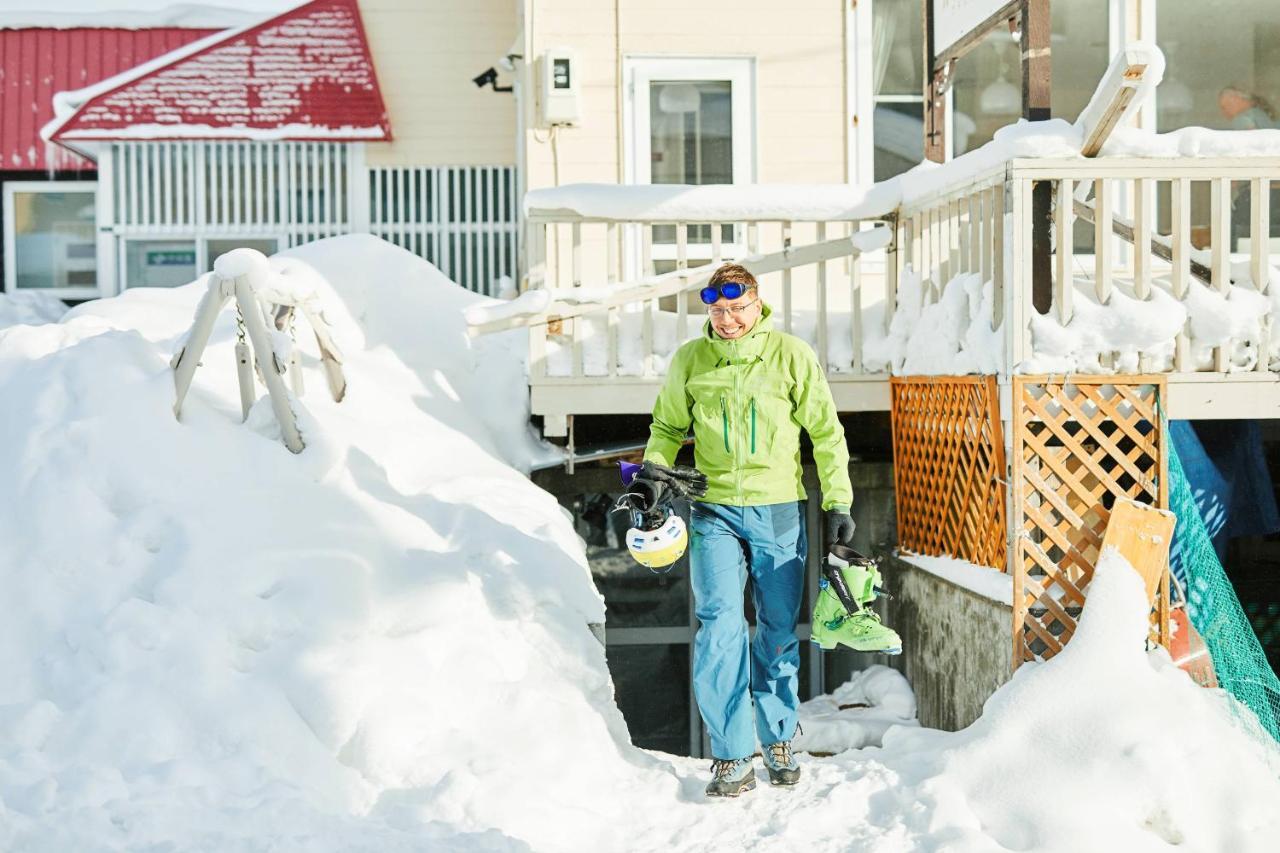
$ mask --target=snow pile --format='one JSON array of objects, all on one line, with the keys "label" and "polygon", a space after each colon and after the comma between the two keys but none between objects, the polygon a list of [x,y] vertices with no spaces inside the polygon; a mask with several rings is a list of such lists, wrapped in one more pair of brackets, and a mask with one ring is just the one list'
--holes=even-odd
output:
[{"label": "snow pile", "polygon": [[[1272,849],[1280,820],[1273,806],[1280,794],[1280,779],[1273,773],[1276,745],[1244,731],[1234,722],[1223,692],[1199,688],[1162,653],[1149,656],[1143,650],[1148,610],[1142,581],[1118,552],[1108,548],[1099,560],[1081,623],[1065,651],[1043,664],[1021,666],[1014,679],[989,698],[982,717],[966,730],[953,734],[897,727],[886,732],[883,749],[850,766],[851,784],[836,790],[832,809],[850,808],[843,816],[851,826],[868,823],[847,841],[853,850],[864,837],[889,837],[901,842],[899,849],[1156,850],[1175,843],[1189,850],[1262,851]],[[880,802],[868,794],[889,789]]]},{"label": "snow pile", "polygon": [[178,423],[169,360],[204,289],[140,290],[75,309],[62,323],[0,330],[0,395],[23,418],[0,418],[0,584],[0,850],[268,849],[354,850],[520,846],[567,849],[576,840],[615,850],[622,807],[597,803],[600,820],[584,827],[545,816],[574,808],[648,760],[628,746],[601,649],[586,625],[604,618],[572,525],[556,502],[503,460],[530,464],[520,333],[468,345],[461,311],[476,300],[425,262],[373,237],[353,235],[297,248],[276,269],[323,290],[325,309],[345,352],[349,392],[340,405],[327,398],[310,335],[299,335],[310,394],[297,403],[308,449],[294,457],[275,438],[265,394],[246,425],[240,423],[233,356],[234,312],[224,311]]},{"label": "snow pile", "polygon": [[868,335],[863,348],[864,365],[869,372],[888,371],[899,375],[999,373],[1003,359],[1003,333],[1001,327],[991,328],[993,290],[991,282],[983,282],[977,274],[960,274],[946,284],[938,301],[927,303],[921,277],[908,264],[900,275],[897,304],[887,335],[875,336],[874,332],[882,327],[877,317],[866,324]]},{"label": "snow pile", "polygon": [[1235,157],[1280,157],[1280,129],[1231,130],[1218,130],[1201,127],[1188,127],[1162,133],[1128,127],[1116,127],[1102,148],[1101,156],[1171,158]]},{"label": "snow pile", "polygon": [[[983,719],[956,735],[915,728],[909,691],[884,669],[861,674],[831,697],[836,709],[807,706],[815,748],[884,741],[806,762],[800,786],[783,794],[766,787],[720,809],[705,806],[706,763],[630,748],[600,647],[586,626],[604,616],[568,515],[510,466],[530,463],[520,332],[468,343],[463,312],[483,299],[448,282],[428,263],[366,235],[304,245],[272,260],[280,288],[318,291],[346,359],[349,394],[340,405],[326,398],[310,335],[297,337],[311,393],[297,402],[307,450],[295,457],[278,442],[264,397],[241,425],[233,360],[234,314],[224,311],[178,423],[169,361],[204,289],[140,290],[75,309],[60,323],[0,329],[0,395],[22,418],[0,419],[0,584],[0,850],[142,849],[407,851],[762,848],[783,842],[794,849],[1151,849],[1178,838],[1190,849],[1266,850],[1280,823],[1272,807],[1280,792],[1259,745],[1234,727],[1222,693],[1199,689],[1180,671],[1141,652],[1148,611],[1138,577],[1109,552],[1098,566],[1082,624],[1065,652],[1044,665],[1027,666],[989,701]],[[838,705],[867,703],[880,710],[859,713],[845,720]]]},{"label": "snow pile", "polygon": [[[1153,370],[1169,370],[1173,363],[1175,339],[1187,320],[1187,311],[1183,304],[1160,288],[1153,288],[1149,300],[1137,299],[1118,287],[1114,288],[1107,305],[1100,304],[1093,293],[1092,281],[1076,281],[1072,304],[1072,319],[1064,326],[1057,318],[1056,309],[1045,315],[1031,311],[1030,322],[1034,357],[1018,366],[1018,371],[1026,373],[1082,373],[1139,372],[1139,355],[1146,355]],[[1114,363],[1103,362],[1114,357]]]},{"label": "snow pile", "polygon": [[[1266,354],[1258,353],[1268,316],[1280,315],[1280,288],[1271,288],[1263,295],[1253,287],[1248,260],[1231,264],[1232,283],[1224,293],[1190,278],[1185,299],[1180,302],[1171,295],[1172,286],[1166,275],[1155,278],[1149,299],[1136,299],[1128,283],[1116,283],[1106,306],[1097,301],[1091,279],[1076,278],[1072,318],[1065,326],[1057,318],[1056,308],[1046,315],[1030,314],[1033,356],[1017,366],[1017,373],[1132,373],[1144,370],[1167,371],[1173,368],[1177,334],[1187,328],[1191,370],[1214,370],[1214,348],[1226,347],[1228,371],[1253,371],[1260,356],[1273,366],[1280,366],[1280,341],[1271,340]],[[1198,254],[1197,260],[1208,263],[1208,252]],[[1145,356],[1148,368],[1140,368],[1139,357]],[[1280,280],[1280,270],[1272,269],[1273,280]]]},{"label": "snow pile", "polygon": [[894,725],[917,726],[915,696],[905,677],[897,671],[886,666],[874,665],[864,670],[855,672],[850,679],[830,693],[822,695],[801,704],[799,714],[802,731],[793,742],[795,750],[812,753],[837,753],[868,746],[879,746],[886,730]]},{"label": "snow pile", "polygon": [[0,292],[0,328],[19,324],[34,325],[57,322],[67,311],[67,305],[50,294],[37,290],[17,290],[6,292]]}]

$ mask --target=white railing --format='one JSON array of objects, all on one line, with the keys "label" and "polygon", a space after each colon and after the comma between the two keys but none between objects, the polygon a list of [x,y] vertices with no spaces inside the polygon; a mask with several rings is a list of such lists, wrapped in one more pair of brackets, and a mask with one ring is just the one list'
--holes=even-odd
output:
[{"label": "white railing", "polygon": [[[1279,390],[1280,349],[1271,344],[1280,232],[1274,225],[1280,158],[1115,158],[1014,159],[925,195],[917,194],[880,219],[837,221],[624,221],[535,208],[529,215],[529,287],[549,291],[539,319],[524,317],[530,332],[530,377],[536,413],[645,411],[675,347],[700,332],[704,313],[693,292],[720,261],[737,258],[761,266],[761,295],[775,308],[775,326],[809,340],[827,370],[838,404],[850,409],[887,407],[886,373],[1162,373],[1196,388],[1171,396],[1184,416],[1244,417],[1265,409],[1258,379]],[[946,327],[958,305],[983,314],[966,318],[959,356],[924,364],[911,357],[929,346],[929,328]],[[1048,188],[1048,255],[1040,262],[1043,316],[1034,307],[1033,197],[1038,187]],[[834,238],[888,224],[893,236],[883,253],[851,243],[832,249]],[[1053,352],[1053,347],[1078,337],[1081,351]]]},{"label": "white railing", "polygon": [[[1107,158],[1098,160],[1014,161],[1010,169],[1010,186],[1014,199],[1015,245],[1020,248],[1013,272],[1016,280],[1030,281],[1030,194],[1033,183],[1049,182],[1053,195],[1052,317],[1060,326],[1072,323],[1082,298],[1106,307],[1117,293],[1141,302],[1151,302],[1160,290],[1184,308],[1188,321],[1163,341],[1154,342],[1138,355],[1138,371],[1177,374],[1271,371],[1271,332],[1275,303],[1271,295],[1274,266],[1280,265],[1272,197],[1280,172],[1280,158],[1187,159]],[[1028,322],[1020,322],[1011,353],[1014,366],[1035,351]],[[1024,320],[1030,321],[1030,297],[1026,287],[1019,287],[1018,308]],[[1104,369],[1118,367],[1122,353],[1112,351],[1100,359]]]},{"label": "white railing", "polygon": [[[807,338],[830,373],[861,375],[864,333],[871,323],[883,328],[884,255],[865,257],[875,243],[855,236],[883,224],[874,219],[829,221],[757,220],[727,222],[720,220],[626,221],[564,213],[544,214],[534,211],[528,215],[530,281],[533,287],[547,289],[561,302],[592,304],[579,310],[557,309],[548,322],[530,326],[530,377],[534,384],[627,379],[652,382],[664,373],[667,361],[680,343],[700,333],[706,312],[695,294],[712,270],[724,261],[749,259],[760,271],[762,297],[773,306],[775,327]],[[616,290],[630,281],[643,297],[632,301],[618,300]]]}]

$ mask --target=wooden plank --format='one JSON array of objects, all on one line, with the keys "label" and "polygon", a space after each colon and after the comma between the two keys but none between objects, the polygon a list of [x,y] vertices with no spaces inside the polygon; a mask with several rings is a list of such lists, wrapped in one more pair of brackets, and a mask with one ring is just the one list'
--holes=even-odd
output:
[{"label": "wooden plank", "polygon": [[1170,546],[1176,519],[1172,512],[1120,497],[1113,506],[1102,544],[1103,548],[1114,547],[1142,577],[1149,602],[1154,606],[1161,582],[1167,571]]}]

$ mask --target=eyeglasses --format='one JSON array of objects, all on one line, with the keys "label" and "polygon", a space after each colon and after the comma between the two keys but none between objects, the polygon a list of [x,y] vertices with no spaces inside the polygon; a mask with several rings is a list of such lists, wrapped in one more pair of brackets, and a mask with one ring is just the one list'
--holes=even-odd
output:
[{"label": "eyeglasses", "polygon": [[718,285],[708,286],[700,290],[700,298],[703,303],[709,305],[714,304],[719,298],[734,299],[738,298],[748,291],[749,286],[738,282],[729,281]]},{"label": "eyeglasses", "polygon": [[747,303],[724,307],[712,307],[708,309],[708,314],[711,318],[718,319],[728,314],[736,318],[741,317],[747,309],[761,301],[757,298]]}]

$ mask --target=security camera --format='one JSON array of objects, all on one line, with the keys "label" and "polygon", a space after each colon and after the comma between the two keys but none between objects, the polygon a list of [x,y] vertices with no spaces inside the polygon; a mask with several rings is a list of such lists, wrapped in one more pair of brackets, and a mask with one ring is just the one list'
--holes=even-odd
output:
[{"label": "security camera", "polygon": [[512,87],[502,87],[497,85],[498,72],[494,67],[490,67],[478,76],[473,78],[473,82],[477,87],[482,88],[488,85],[492,86],[493,90],[499,92],[505,92],[512,91]]}]

